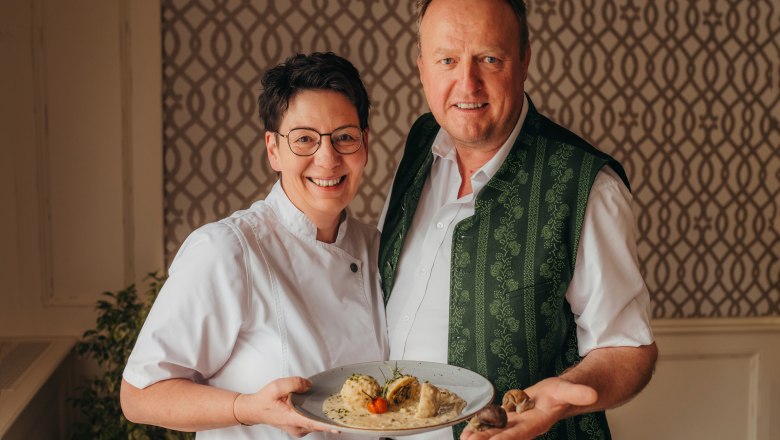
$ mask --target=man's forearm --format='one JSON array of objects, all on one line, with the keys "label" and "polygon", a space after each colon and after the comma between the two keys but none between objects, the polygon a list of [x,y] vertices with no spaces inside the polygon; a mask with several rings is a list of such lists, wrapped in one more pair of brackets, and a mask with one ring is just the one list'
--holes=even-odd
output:
[{"label": "man's forearm", "polygon": [[581,407],[571,407],[567,417],[579,414],[613,408],[625,403],[641,391],[651,379],[654,369],[658,354],[657,346],[654,344],[637,347],[613,347],[596,349],[587,354],[580,363],[565,371],[560,377],[573,383],[586,385],[596,390],[598,394],[598,400],[592,405]]}]

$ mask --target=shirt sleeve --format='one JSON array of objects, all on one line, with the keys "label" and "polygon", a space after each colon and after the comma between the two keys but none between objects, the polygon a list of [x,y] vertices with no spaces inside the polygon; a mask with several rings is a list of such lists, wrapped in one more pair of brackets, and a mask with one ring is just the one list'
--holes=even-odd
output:
[{"label": "shirt sleeve", "polygon": [[590,193],[585,213],[574,273],[566,295],[574,313],[577,330],[579,355],[584,356],[595,348],[618,346],[638,346],[653,343],[653,336],[648,313],[649,293],[639,269],[636,246],[636,225],[632,209],[632,195],[612,169],[606,166],[597,175]]},{"label": "shirt sleeve", "polygon": [[123,374],[125,380],[140,389],[160,381],[173,378],[185,378],[201,383],[219,370],[229,358],[239,334],[249,296],[244,242],[241,235],[229,225],[214,222],[197,230],[186,239],[170,267],[169,275],[152,307],[139,335]]}]

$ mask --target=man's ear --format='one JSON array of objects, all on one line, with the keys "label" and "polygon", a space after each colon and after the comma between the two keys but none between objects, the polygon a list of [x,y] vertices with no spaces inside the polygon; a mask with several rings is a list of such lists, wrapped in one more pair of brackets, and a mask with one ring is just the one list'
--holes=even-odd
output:
[{"label": "man's ear", "polygon": [[531,46],[529,42],[526,46],[524,53],[523,68],[522,79],[523,81],[527,80],[529,68],[531,60]]},{"label": "man's ear", "polygon": [[422,62],[423,62],[421,53],[418,53],[418,55],[416,59],[416,63],[418,70],[418,76],[421,82],[422,82]]},{"label": "man's ear", "polygon": [[270,131],[266,131],[264,136],[268,157],[269,162],[273,170],[277,172],[281,172],[281,165],[279,155],[279,148],[277,140],[278,140],[276,133]]}]

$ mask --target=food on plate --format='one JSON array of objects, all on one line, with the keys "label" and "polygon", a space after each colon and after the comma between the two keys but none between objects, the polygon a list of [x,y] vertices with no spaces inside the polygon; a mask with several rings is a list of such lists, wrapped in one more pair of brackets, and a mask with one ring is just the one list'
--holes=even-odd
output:
[{"label": "food on plate", "polygon": [[366,408],[368,403],[372,401],[372,399],[380,394],[381,388],[376,379],[368,375],[352,374],[344,383],[341,389],[340,393],[344,406],[348,409],[354,410],[362,408]]},{"label": "food on plate", "polygon": [[372,376],[354,374],[347,378],[340,392],[327,398],[323,405],[323,412],[329,418],[346,426],[371,429],[397,429],[414,428],[437,425],[457,418],[466,406],[466,402],[455,393],[442,387],[438,387],[426,382],[421,383],[417,377],[403,373],[395,367],[390,378],[385,380],[382,388]]},{"label": "food on plate", "polygon": [[375,414],[382,414],[388,411],[388,403],[386,399],[380,396],[374,396],[371,400],[367,405],[367,409],[370,413]]},{"label": "food on plate", "polygon": [[401,375],[401,376],[392,380],[385,385],[384,392],[388,402],[392,405],[399,405],[408,400],[419,400],[420,386],[418,379],[416,377],[409,375]]},{"label": "food on plate", "polygon": [[424,418],[433,417],[441,413],[449,413],[453,412],[459,415],[465,405],[465,401],[456,394],[451,391],[444,388],[437,387],[429,383],[423,383],[420,390],[420,397],[415,416],[419,418]]},{"label": "food on plate", "polygon": [[501,406],[491,404],[477,412],[470,420],[467,427],[472,431],[477,432],[493,428],[504,428],[506,425],[508,420],[506,412]]},{"label": "food on plate", "polygon": [[415,416],[419,418],[425,418],[434,416],[438,411],[440,406],[439,395],[440,392],[438,388],[428,383],[423,383],[420,389],[420,397],[419,402]]}]

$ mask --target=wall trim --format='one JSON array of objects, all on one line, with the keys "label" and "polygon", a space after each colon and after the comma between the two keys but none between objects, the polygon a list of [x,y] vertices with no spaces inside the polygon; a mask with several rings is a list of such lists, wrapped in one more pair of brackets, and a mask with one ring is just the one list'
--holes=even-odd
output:
[{"label": "wall trim", "polygon": [[37,201],[39,213],[38,233],[40,257],[40,294],[41,304],[45,307],[57,302],[54,295],[52,240],[50,178],[50,144],[48,126],[48,94],[46,83],[45,40],[44,36],[43,13],[44,4],[42,0],[34,0],[31,4],[31,42],[34,104],[34,124],[35,129]]},{"label": "wall trim", "polygon": [[[753,318],[710,318],[660,319],[651,321],[659,347],[659,359],[654,376],[647,389],[626,405],[607,411],[615,438],[635,438],[643,440],[688,438],[681,435],[670,434],[675,423],[691,428],[697,425],[686,419],[685,412],[689,405],[695,404],[699,410],[691,410],[695,423],[707,423],[706,430],[709,436],[721,426],[736,427],[732,423],[739,423],[739,436],[728,436],[748,440],[764,440],[775,439],[780,431],[780,421],[775,416],[780,393],[780,379],[776,373],[780,366],[780,353],[777,349],[780,338],[780,317],[757,317]],[[709,370],[703,374],[718,377],[739,377],[739,396],[740,413],[737,418],[711,419],[700,410],[723,413],[724,399],[731,399],[724,392],[712,391],[720,386],[716,383],[708,384],[701,382],[691,385],[684,380],[697,376],[696,364],[688,362],[697,362]],[[664,426],[657,426],[653,421],[664,417],[667,405],[675,410]],[[702,399],[698,392],[703,385],[711,395],[720,396],[715,400]],[[670,404],[668,399],[671,394],[676,396]]]},{"label": "wall trim", "polygon": [[[53,38],[46,34],[46,12],[47,0],[31,0],[31,40],[34,104],[34,119],[36,158],[36,191],[39,214],[38,233],[40,256],[40,303],[45,308],[72,307],[93,307],[96,299],[93,295],[75,291],[65,291],[55,278],[55,257],[51,178],[52,162],[52,142],[49,124],[50,120],[49,93],[47,82],[49,71],[47,64],[48,38]],[[120,52],[120,70],[121,128],[120,143],[122,166],[122,241],[124,248],[122,266],[123,286],[135,282],[135,235],[134,222],[133,125],[132,93],[133,67],[131,52],[132,46],[130,0],[112,0],[118,7],[117,20],[119,28],[117,46]]]},{"label": "wall trim", "polygon": [[124,281],[127,286],[134,282],[135,272],[135,252],[134,203],[133,138],[132,61],[131,52],[132,48],[131,27],[128,0],[119,0],[119,31],[121,100],[121,109],[122,127],[121,139],[123,203],[123,216],[124,268]]},{"label": "wall trim", "polygon": [[780,317],[765,317],[741,318],[694,318],[672,319],[657,319],[650,321],[655,335],[711,334],[730,333],[780,333]]}]

